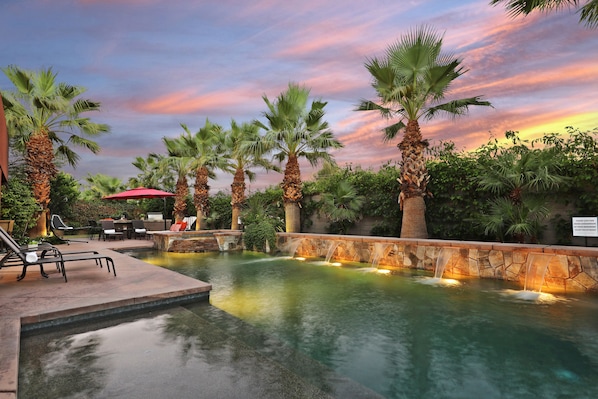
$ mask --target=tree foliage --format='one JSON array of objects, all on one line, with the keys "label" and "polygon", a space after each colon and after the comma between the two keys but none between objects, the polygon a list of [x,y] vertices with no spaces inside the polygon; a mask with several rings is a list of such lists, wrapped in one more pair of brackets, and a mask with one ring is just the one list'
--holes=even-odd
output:
[{"label": "tree foliage", "polygon": [[52,214],[59,214],[65,221],[73,218],[73,206],[77,201],[80,195],[79,184],[71,175],[60,171],[55,178],[51,180],[50,205],[50,210]]},{"label": "tree foliage", "polygon": [[36,203],[36,201],[24,171],[10,170],[10,177],[6,185],[2,187],[2,198],[1,215],[2,219],[14,220],[13,236],[20,241],[25,238],[28,228],[35,223],[37,211],[39,213],[39,207]]},{"label": "tree foliage", "polygon": [[401,229],[401,238],[427,238],[428,234],[425,215],[426,209],[424,199],[432,194],[428,189],[429,176],[425,163],[424,153],[429,144],[420,131],[420,120],[429,120],[443,114],[453,117],[466,115],[472,106],[490,106],[491,104],[478,96],[456,99],[449,99],[449,92],[455,80],[467,72],[459,58],[443,51],[443,37],[430,27],[422,26],[411,31],[389,46],[384,57],[370,59],[365,65],[373,79],[372,85],[376,92],[379,101],[362,100],[357,111],[378,111],[385,119],[399,118],[384,129],[384,141],[392,140],[403,131],[403,137],[398,146],[401,152],[401,164],[399,205],[404,212]]},{"label": "tree foliage", "polygon": [[558,11],[564,8],[574,9],[575,7],[580,16],[580,22],[590,28],[598,28],[598,0],[587,0],[583,1],[577,0],[491,0],[490,5],[496,5],[503,2],[508,13],[514,17],[521,15],[527,15],[534,11],[541,11],[545,12]]}]

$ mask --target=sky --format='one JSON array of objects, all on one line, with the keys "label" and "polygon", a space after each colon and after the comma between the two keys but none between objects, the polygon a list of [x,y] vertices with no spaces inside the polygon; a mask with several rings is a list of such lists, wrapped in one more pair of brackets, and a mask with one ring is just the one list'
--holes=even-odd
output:
[{"label": "sky", "polygon": [[[101,111],[87,114],[94,122],[109,124],[112,133],[93,139],[103,148],[98,155],[77,149],[81,159],[76,168],[63,168],[80,181],[99,172],[126,181],[140,172],[131,164],[137,156],[145,157],[151,152],[165,154],[162,137],[179,137],[182,122],[194,133],[208,120],[228,128],[232,118],[240,123],[262,118],[266,108],[262,95],[274,100],[292,82],[310,88],[312,99],[327,101],[325,120],[344,147],[332,152],[339,166],[353,165],[376,170],[383,164],[401,160],[396,141],[384,142],[381,128],[391,123],[376,113],[354,111],[361,99],[377,99],[364,63],[374,57],[383,57],[386,48],[417,27],[427,25],[444,35],[443,49],[459,58],[468,71],[455,81],[446,99],[481,96],[494,106],[472,108],[468,115],[457,119],[444,118],[421,122],[422,135],[433,145],[452,140],[459,150],[472,150],[494,138],[503,138],[505,130],[519,131],[523,138],[534,138],[546,133],[564,133],[567,125],[586,131],[598,127],[598,32],[579,24],[575,10],[513,18],[501,7],[489,6],[489,0],[416,0],[410,1],[298,0],[1,0],[0,5],[0,67],[13,65],[33,71],[51,67],[59,81],[88,88],[82,97],[101,102]],[[281,173],[258,171],[257,181],[248,184],[250,192],[282,181]],[[230,191],[232,175],[221,173],[210,184],[212,191]],[[0,72],[0,91],[13,90],[12,83]],[[308,181],[315,171],[302,163],[302,178]]]}]

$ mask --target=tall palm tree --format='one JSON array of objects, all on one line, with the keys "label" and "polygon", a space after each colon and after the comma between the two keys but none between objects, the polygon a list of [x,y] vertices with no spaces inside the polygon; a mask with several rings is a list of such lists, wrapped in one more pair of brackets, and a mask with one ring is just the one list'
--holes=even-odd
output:
[{"label": "tall palm tree", "polygon": [[188,156],[186,144],[182,138],[178,138],[172,139],[164,137],[163,141],[168,152],[168,156],[161,159],[159,170],[164,174],[168,171],[173,171],[177,178],[175,189],[174,218],[176,223],[180,223],[185,217],[187,202],[187,198],[189,194],[189,189],[187,176],[191,174],[194,169],[195,163],[195,159]]},{"label": "tall palm tree", "polygon": [[104,124],[94,123],[88,118],[80,116],[85,112],[100,111],[100,103],[85,99],[77,99],[84,92],[86,88],[56,82],[57,74],[53,73],[51,68],[37,72],[22,70],[14,65],[1,69],[17,89],[13,92],[3,92],[3,104],[6,111],[7,126],[17,148],[25,154],[28,179],[32,185],[35,198],[41,210],[37,225],[30,233],[34,235],[45,235],[47,231],[48,206],[50,201],[50,180],[57,174],[56,157],[75,167],[80,157],[70,146],[83,147],[97,154],[100,149],[97,143],[83,136],[95,136],[109,131],[109,127]]},{"label": "tall palm tree", "polygon": [[232,213],[231,230],[238,230],[241,211],[246,199],[245,190],[246,192],[245,176],[246,174],[250,182],[254,180],[255,174],[249,169],[253,167],[262,167],[267,170],[277,170],[278,168],[274,166],[266,159],[262,156],[254,153],[244,144],[248,142],[254,142],[260,139],[260,129],[257,125],[245,122],[239,125],[234,119],[231,122],[231,128],[227,133],[224,140],[225,158],[230,160],[234,175],[233,182],[231,186],[231,199]]},{"label": "tall palm tree", "polygon": [[[506,9],[511,16],[518,16],[522,14],[527,15],[536,10],[550,12],[548,11],[559,10],[563,8],[579,8],[580,18],[580,22],[585,24],[589,28],[594,28],[598,27],[598,0],[587,0],[583,1],[575,0],[491,0],[490,5],[496,5],[500,3],[504,3]],[[582,7],[581,3],[586,3]]]},{"label": "tall palm tree", "polygon": [[256,154],[264,154],[273,152],[274,159],[281,163],[286,160],[283,182],[281,186],[283,190],[283,200],[285,208],[285,223],[287,232],[300,232],[300,203],[303,197],[302,192],[302,183],[299,162],[299,158],[306,158],[312,166],[316,166],[321,160],[333,162],[332,156],[327,152],[331,149],[340,148],[344,146],[335,138],[326,121],[323,120],[325,113],[324,108],[327,103],[319,100],[312,101],[311,105],[307,109],[310,90],[289,82],[288,89],[277,97],[276,101],[272,102],[264,94],[263,98],[268,108],[263,114],[267,121],[267,125],[259,121],[254,122],[257,126],[266,130],[266,134],[260,139],[247,144]]},{"label": "tall palm tree", "polygon": [[222,146],[225,134],[221,126],[213,123],[206,119],[204,126],[193,135],[185,124],[180,124],[185,132],[181,137],[184,145],[187,156],[194,158],[195,176],[194,194],[193,198],[197,213],[197,217],[196,230],[207,229],[206,219],[210,213],[209,210],[209,191],[208,178],[215,178],[215,169],[220,169],[228,171],[228,165],[225,158],[221,156],[223,151]]},{"label": "tall palm tree", "polygon": [[373,86],[380,100],[380,104],[363,99],[357,109],[361,111],[379,111],[384,118],[400,117],[399,121],[384,129],[384,140],[388,141],[396,137],[399,132],[404,131],[403,140],[397,145],[402,154],[400,185],[401,189],[399,201],[403,213],[401,233],[401,238],[427,238],[424,197],[428,195],[427,184],[429,180],[425,164],[424,151],[429,144],[421,135],[419,119],[431,119],[442,113],[457,116],[466,114],[470,106],[492,106],[489,102],[481,100],[479,96],[443,102],[452,82],[467,71],[461,66],[461,60],[450,54],[442,54],[443,37],[429,27],[421,27],[412,31],[393,44],[389,46],[383,59],[373,58],[364,64],[373,78]]}]

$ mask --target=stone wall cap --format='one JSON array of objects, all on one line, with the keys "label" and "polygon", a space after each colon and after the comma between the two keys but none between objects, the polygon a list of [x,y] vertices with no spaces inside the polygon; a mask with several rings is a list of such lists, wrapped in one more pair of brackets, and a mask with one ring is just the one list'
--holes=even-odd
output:
[{"label": "stone wall cap", "polygon": [[573,256],[577,256],[598,257],[598,247],[589,247],[567,246],[550,246],[546,248],[545,247],[544,252],[547,253],[564,255]]}]

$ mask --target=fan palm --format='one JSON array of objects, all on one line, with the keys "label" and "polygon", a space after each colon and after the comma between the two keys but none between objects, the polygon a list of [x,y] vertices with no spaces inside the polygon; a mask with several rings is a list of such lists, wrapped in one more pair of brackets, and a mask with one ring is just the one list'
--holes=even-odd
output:
[{"label": "fan palm", "polygon": [[101,199],[103,197],[108,195],[115,194],[126,189],[126,185],[118,178],[99,173],[94,175],[89,174],[84,178],[89,185],[83,193],[82,197],[87,200]]},{"label": "fan palm", "polygon": [[185,124],[180,124],[185,132],[181,137],[184,149],[184,155],[194,158],[195,177],[194,194],[193,198],[197,213],[197,219],[196,230],[207,229],[206,219],[210,213],[209,210],[209,191],[208,178],[215,178],[215,169],[230,170],[225,158],[221,156],[223,151],[222,146],[225,135],[221,126],[213,123],[206,119],[204,126],[193,135]]},{"label": "fan palm", "polygon": [[401,189],[399,201],[403,213],[401,233],[401,238],[427,238],[424,197],[430,194],[427,189],[429,178],[425,164],[424,151],[428,144],[422,137],[419,122],[421,118],[429,120],[443,113],[455,116],[466,114],[470,106],[491,106],[489,102],[481,100],[479,96],[443,102],[452,82],[467,71],[461,66],[461,60],[450,55],[441,53],[443,38],[430,28],[421,27],[404,36],[397,42],[389,46],[383,59],[372,58],[365,65],[373,78],[373,86],[380,100],[380,104],[364,99],[356,109],[362,111],[378,110],[384,118],[400,117],[399,121],[384,129],[384,140],[388,141],[396,137],[399,132],[404,131],[403,140],[397,145],[402,154],[400,185]]},{"label": "fan palm", "polygon": [[137,156],[132,163],[140,172],[137,176],[129,179],[128,184],[131,187],[140,187],[161,188],[167,191],[175,191],[175,182],[171,174],[160,169],[162,160],[165,156],[161,154],[150,153],[146,158]]},{"label": "fan palm", "polygon": [[175,223],[180,223],[185,217],[187,202],[187,198],[189,194],[189,189],[187,176],[194,170],[195,162],[194,158],[187,156],[188,152],[184,140],[180,138],[171,139],[164,137],[163,140],[169,155],[161,159],[159,169],[164,175],[169,171],[173,171],[177,178],[175,189],[174,215]]},{"label": "fan palm", "polygon": [[254,142],[260,139],[259,128],[257,125],[250,123],[243,123],[239,125],[235,120],[231,120],[231,128],[225,136],[224,147],[226,154],[224,155],[226,159],[230,160],[232,169],[234,169],[234,175],[233,182],[231,186],[231,199],[232,213],[231,230],[238,230],[241,211],[246,199],[245,192],[246,188],[245,179],[246,174],[250,182],[254,180],[255,175],[249,168],[258,166],[268,170],[272,170],[277,169],[266,159],[249,150],[243,143],[250,142]]},{"label": "fan palm", "polygon": [[479,184],[483,188],[501,197],[491,201],[490,214],[482,216],[481,221],[484,225],[486,234],[492,233],[497,235],[501,240],[510,235],[518,242],[522,243],[528,240],[535,242],[538,236],[540,223],[550,213],[546,205],[549,192],[556,189],[566,181],[553,161],[553,156],[550,151],[534,150],[527,149],[522,146],[518,146],[510,150],[505,150],[501,153],[491,162],[479,162],[482,171],[479,175]]},{"label": "fan palm", "polygon": [[1,69],[17,89],[13,92],[3,92],[3,104],[5,109],[8,129],[16,149],[24,153],[27,167],[27,175],[32,187],[36,201],[42,210],[36,226],[30,234],[45,235],[47,231],[47,217],[50,198],[50,180],[57,174],[56,156],[75,167],[80,157],[70,146],[83,147],[97,154],[100,149],[97,143],[83,136],[95,136],[110,131],[106,124],[93,123],[90,119],[80,116],[86,112],[100,110],[100,103],[76,98],[86,91],[83,87],[56,82],[57,75],[50,68],[37,72],[22,70],[14,65]]},{"label": "fan palm", "polygon": [[340,233],[345,234],[351,224],[359,217],[359,213],[365,200],[363,196],[358,195],[354,187],[346,181],[340,181],[337,185],[333,187],[331,191],[322,194],[322,198],[320,202],[322,207],[322,212],[337,226]]},{"label": "fan palm", "polygon": [[331,149],[341,148],[342,144],[335,138],[326,121],[323,120],[325,114],[324,109],[327,103],[319,100],[312,101],[311,106],[307,108],[310,90],[295,84],[290,83],[287,90],[279,95],[273,103],[264,94],[263,98],[268,108],[263,114],[267,121],[267,125],[259,121],[254,122],[257,126],[266,130],[266,134],[260,139],[247,144],[255,154],[265,154],[273,151],[273,158],[281,163],[286,161],[283,181],[281,185],[283,189],[283,200],[285,208],[285,223],[287,232],[300,232],[300,203],[302,199],[302,183],[299,162],[300,157],[308,160],[312,166],[316,166],[321,160],[333,162],[332,156],[327,152]]},{"label": "fan palm", "polygon": [[[546,11],[558,10],[567,7],[579,7],[580,21],[590,28],[594,28],[598,27],[598,0],[587,0],[585,1],[573,0],[491,0],[490,5],[496,5],[500,3],[505,3],[505,7],[511,16],[517,16],[522,14],[527,15],[535,10]],[[580,3],[586,4],[580,7]]]}]

